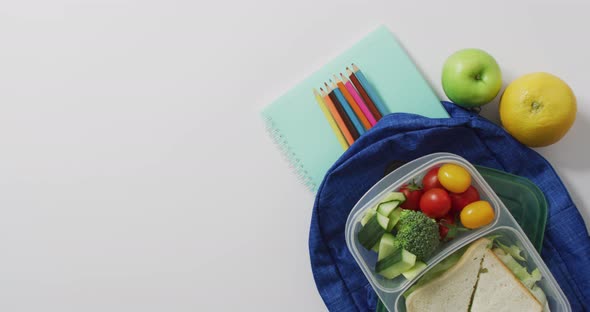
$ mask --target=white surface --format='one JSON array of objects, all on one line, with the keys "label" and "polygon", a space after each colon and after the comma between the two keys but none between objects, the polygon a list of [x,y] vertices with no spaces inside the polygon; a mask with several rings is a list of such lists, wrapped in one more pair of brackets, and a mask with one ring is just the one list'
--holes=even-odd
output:
[{"label": "white surface", "polygon": [[[378,1],[368,4],[357,1],[203,1],[90,0],[4,1],[0,5],[0,181],[2,188],[0,199],[0,311],[277,311],[325,311],[312,279],[308,257],[307,238],[313,197],[298,182],[265,133],[257,111],[379,25],[387,24],[397,35],[443,98],[438,78],[445,57],[463,47],[478,47],[489,51],[500,62],[506,82],[531,71],[549,71],[565,79],[575,91],[579,101],[579,117],[570,133],[559,144],[539,150],[557,169],[588,221],[590,214],[587,186],[590,176],[588,138],[590,118],[588,78],[590,47],[587,39],[589,2],[497,1],[482,3],[475,1]],[[494,103],[486,108],[485,114],[496,119]]]}]

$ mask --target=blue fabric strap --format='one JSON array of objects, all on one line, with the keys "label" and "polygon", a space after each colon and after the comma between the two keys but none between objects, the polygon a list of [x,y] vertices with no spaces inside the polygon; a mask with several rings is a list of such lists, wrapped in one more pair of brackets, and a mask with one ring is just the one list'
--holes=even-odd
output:
[{"label": "blue fabric strap", "polygon": [[478,165],[494,168],[530,179],[544,192],[548,202],[549,211],[542,253],[542,257],[566,294],[574,311],[586,311],[590,306],[590,240],[583,221],[561,180],[548,162],[539,154],[516,141],[501,128],[476,114],[449,103],[443,103],[452,118],[432,119],[416,115],[399,113],[387,115],[373,128],[352,145],[328,172],[317,193],[310,229],[309,247],[312,269],[319,292],[330,311],[375,311],[376,295],[346,247],[344,236],[345,223],[349,212],[364,193],[374,184],[382,178],[387,166],[393,161],[409,161],[434,152],[448,152],[457,154]]}]

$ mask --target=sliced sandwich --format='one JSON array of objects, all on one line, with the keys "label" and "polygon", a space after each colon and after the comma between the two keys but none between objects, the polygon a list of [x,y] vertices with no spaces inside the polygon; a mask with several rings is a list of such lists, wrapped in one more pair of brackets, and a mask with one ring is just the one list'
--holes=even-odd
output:
[{"label": "sliced sandwich", "polygon": [[[531,289],[524,285],[491,249],[493,241],[483,238],[473,242],[455,264],[439,276],[431,279],[422,284],[416,286],[406,298],[406,311],[411,312],[436,311],[441,312],[449,311],[478,312],[539,312],[543,311],[543,304],[531,293]],[[532,282],[530,287],[540,289]]]},{"label": "sliced sandwich", "polygon": [[484,257],[473,299],[470,311],[477,312],[499,312],[522,311],[543,311],[543,306],[528,289],[521,283],[504,263],[497,257],[495,253],[488,249]]},{"label": "sliced sandwich", "polygon": [[481,239],[471,244],[457,263],[439,277],[422,286],[410,294],[406,300],[406,308],[407,312],[428,311],[468,311],[479,271],[481,266],[482,260],[491,242],[489,239]]}]

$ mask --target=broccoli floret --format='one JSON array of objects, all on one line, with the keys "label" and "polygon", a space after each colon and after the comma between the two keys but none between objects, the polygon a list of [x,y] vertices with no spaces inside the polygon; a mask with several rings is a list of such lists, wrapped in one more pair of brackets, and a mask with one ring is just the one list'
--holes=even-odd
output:
[{"label": "broccoli floret", "polygon": [[420,212],[409,210],[403,210],[401,213],[398,225],[398,231],[396,237],[403,248],[417,256],[418,259],[425,260],[435,251],[439,244],[439,235],[438,226],[434,219],[432,219]]}]

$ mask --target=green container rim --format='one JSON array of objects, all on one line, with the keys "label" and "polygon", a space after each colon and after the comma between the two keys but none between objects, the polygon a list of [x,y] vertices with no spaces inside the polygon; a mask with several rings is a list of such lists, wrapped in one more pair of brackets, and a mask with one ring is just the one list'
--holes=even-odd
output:
[{"label": "green container rim", "polygon": [[[537,228],[542,230],[537,233],[536,237],[529,237],[529,233],[526,233],[528,237],[536,248],[539,253],[541,253],[548,213],[548,204],[543,193],[533,182],[526,178],[518,176],[499,170],[487,167],[475,165],[476,169],[480,172],[485,179],[493,175],[506,181],[503,182],[518,184],[528,189],[538,201],[538,207],[541,217],[538,221]],[[515,217],[516,221],[520,224],[519,220]],[[510,206],[506,208],[510,210]]]}]

